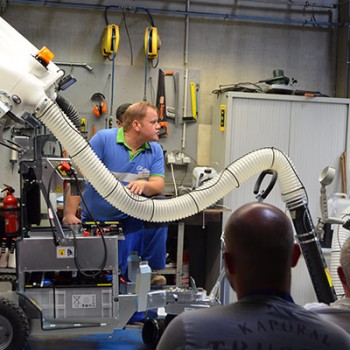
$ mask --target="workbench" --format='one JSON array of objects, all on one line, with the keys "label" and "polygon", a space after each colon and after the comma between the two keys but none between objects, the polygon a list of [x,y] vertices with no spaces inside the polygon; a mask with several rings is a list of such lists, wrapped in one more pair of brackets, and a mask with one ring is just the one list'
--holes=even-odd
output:
[{"label": "workbench", "polygon": [[167,252],[173,255],[176,259],[174,267],[161,270],[160,273],[167,274],[175,274],[175,285],[181,285],[183,273],[183,254],[185,250],[189,252],[189,274],[195,281],[197,286],[206,289],[209,293],[219,276],[221,263],[220,261],[221,257],[220,251],[221,247],[222,223],[222,213],[228,210],[221,207],[213,207],[202,211],[194,215],[179,221],[169,223],[167,246]]},{"label": "workbench", "polygon": [[[220,252],[221,242],[220,238],[222,233],[222,213],[230,210],[218,206],[214,206],[198,213],[178,221],[169,223],[167,246],[167,253],[169,248],[176,255],[172,257],[174,261],[174,266],[167,267],[163,270],[159,270],[159,274],[170,275],[175,275],[175,280],[172,284],[181,285],[183,270],[183,253],[185,249],[189,251],[189,274],[195,279],[196,285],[209,291],[214,285],[219,275],[220,269],[220,260],[221,256]],[[58,207],[58,217],[62,219],[62,207]]]}]

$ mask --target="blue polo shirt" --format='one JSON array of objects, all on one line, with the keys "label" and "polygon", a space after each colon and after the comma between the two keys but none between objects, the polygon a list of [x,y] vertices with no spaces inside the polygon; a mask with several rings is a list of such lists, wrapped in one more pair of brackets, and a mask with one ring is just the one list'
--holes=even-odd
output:
[{"label": "blue polo shirt", "polygon": [[[151,176],[164,176],[164,157],[162,147],[156,142],[151,142],[143,144],[134,154],[125,142],[124,132],[123,128],[119,128],[99,130],[90,141],[92,147],[96,154],[105,165],[116,177],[120,181],[125,185],[132,181],[139,179],[147,179]],[[109,203],[88,183],[84,192],[84,199],[95,220],[103,222],[106,221],[120,220],[128,218],[126,214],[114,207]],[[93,220],[90,216],[85,207],[84,203],[82,203],[82,221],[89,221]]]}]

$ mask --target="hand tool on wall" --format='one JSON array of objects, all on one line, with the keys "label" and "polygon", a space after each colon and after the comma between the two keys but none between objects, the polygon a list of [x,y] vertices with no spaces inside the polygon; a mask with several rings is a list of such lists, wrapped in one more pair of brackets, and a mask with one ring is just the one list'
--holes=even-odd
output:
[{"label": "hand tool on wall", "polygon": [[80,131],[83,132],[81,133],[86,132],[86,120],[85,118],[81,118],[80,123]]},{"label": "hand tool on wall", "polygon": [[160,136],[167,136],[168,134],[168,125],[167,118],[168,120],[167,109],[166,101],[165,82],[165,77],[167,76],[171,76],[173,77],[175,73],[174,71],[168,71],[164,72],[160,69],[159,68],[158,83],[156,102],[156,105],[158,109],[158,121],[161,127],[160,134]]},{"label": "hand tool on wall", "polygon": [[173,75],[173,81],[174,101],[172,106],[166,106],[166,110],[167,118],[175,121],[175,127],[178,127],[179,123],[179,97],[180,99],[179,90],[179,74],[180,73],[176,72]]},{"label": "hand tool on wall", "polygon": [[193,119],[197,120],[198,115],[197,92],[197,88],[195,83],[193,82],[191,82],[190,85],[191,101],[192,111],[192,115]]},{"label": "hand tool on wall", "polygon": [[87,123],[85,118],[81,118],[80,121],[80,131],[84,138],[86,139],[87,137]]},{"label": "hand tool on wall", "polygon": [[108,127],[109,129],[113,128],[113,117],[109,117],[108,122]]},{"label": "hand tool on wall", "polygon": [[341,164],[341,183],[342,193],[346,193],[347,195],[347,164],[346,159],[347,157],[346,152],[343,152],[340,158]]},{"label": "hand tool on wall", "polygon": [[197,121],[198,115],[198,95],[199,85],[194,82],[190,82],[190,88],[191,108],[191,116],[185,116],[182,118],[186,121]]},{"label": "hand tool on wall", "polygon": [[96,127],[94,123],[91,127],[90,136],[91,139],[95,134],[96,132]]},{"label": "hand tool on wall", "polygon": [[160,69],[159,68],[158,83],[156,102],[156,105],[158,109],[158,121],[161,127],[160,132],[160,137],[169,135],[168,134],[168,127],[166,119],[166,107],[165,86],[165,77],[164,72]]}]

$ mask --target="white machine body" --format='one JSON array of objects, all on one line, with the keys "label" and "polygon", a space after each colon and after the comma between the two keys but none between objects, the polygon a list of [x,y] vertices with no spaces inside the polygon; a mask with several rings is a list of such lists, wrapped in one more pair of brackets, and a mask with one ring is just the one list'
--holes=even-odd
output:
[{"label": "white machine body", "polygon": [[20,117],[25,112],[33,113],[41,104],[47,98],[55,101],[55,84],[63,76],[64,72],[51,61],[46,67],[35,58],[39,50],[26,39],[4,20],[0,16],[0,40],[2,47],[7,48],[6,50],[2,50],[0,57],[0,75],[1,79],[0,102],[0,118],[9,111]]}]

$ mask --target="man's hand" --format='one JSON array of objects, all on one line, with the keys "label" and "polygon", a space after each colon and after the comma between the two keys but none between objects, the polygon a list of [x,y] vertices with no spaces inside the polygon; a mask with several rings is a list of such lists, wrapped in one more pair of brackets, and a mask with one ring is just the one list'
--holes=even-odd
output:
[{"label": "man's hand", "polygon": [[81,224],[81,220],[79,218],[72,214],[65,214],[63,218],[62,219],[62,224],[67,225],[76,225]]},{"label": "man's hand", "polygon": [[78,209],[80,201],[80,196],[72,196],[71,194],[70,185],[68,185],[66,189],[64,203],[64,208],[63,215],[62,224],[67,225],[74,225],[81,224],[81,220],[76,216]]},{"label": "man's hand", "polygon": [[137,180],[129,183],[126,187],[127,188],[133,193],[138,195],[142,195],[144,192],[147,185],[147,181],[143,180]]},{"label": "man's hand", "polygon": [[138,195],[152,196],[157,195],[163,192],[164,188],[164,178],[160,176],[152,176],[147,180],[138,180],[130,182],[126,187],[127,188],[132,192]]}]

